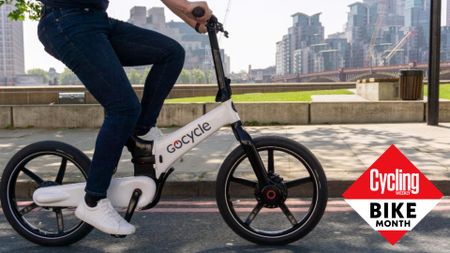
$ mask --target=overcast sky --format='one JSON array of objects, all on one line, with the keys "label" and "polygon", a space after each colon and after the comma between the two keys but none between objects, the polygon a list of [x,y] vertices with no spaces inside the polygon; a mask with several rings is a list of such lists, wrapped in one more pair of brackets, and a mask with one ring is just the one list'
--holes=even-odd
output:
[{"label": "overcast sky", "polygon": [[[299,0],[231,0],[230,11],[225,26],[230,34],[230,39],[221,39],[221,46],[231,58],[231,70],[235,72],[242,70],[247,70],[249,63],[255,68],[261,68],[275,65],[276,42],[280,40],[292,23],[291,15],[297,12],[301,12],[310,15],[322,12],[321,20],[325,28],[325,33],[329,34],[342,31],[347,20],[348,5],[357,1],[353,0],[317,0],[313,1]],[[45,52],[36,35],[37,22],[26,21],[24,25],[25,61],[26,69],[39,68],[47,69],[54,66],[60,73],[65,66]],[[110,6],[107,13],[112,17],[124,20],[129,19],[129,10],[134,6],[159,7],[163,5],[160,0],[110,0]],[[224,18],[227,6],[227,0],[209,0],[208,2],[215,15],[221,20]],[[166,17],[167,21],[173,20],[178,21],[180,20],[166,8]]]}]

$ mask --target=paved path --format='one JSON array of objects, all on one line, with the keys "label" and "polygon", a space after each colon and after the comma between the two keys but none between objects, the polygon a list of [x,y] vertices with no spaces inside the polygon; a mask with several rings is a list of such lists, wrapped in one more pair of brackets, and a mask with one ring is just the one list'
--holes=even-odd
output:
[{"label": "paved path", "polygon": [[[443,124],[439,127],[431,127],[424,124],[369,124],[367,125],[333,125],[299,126],[249,127],[248,129],[252,136],[275,135],[280,135],[288,137],[300,142],[310,149],[317,156],[326,172],[329,181],[344,181],[351,182],[358,178],[390,145],[395,144],[430,180],[445,182],[450,180],[450,124]],[[170,178],[170,182],[209,182],[214,181],[219,167],[225,158],[238,144],[229,128],[223,128],[209,139],[187,154],[173,166],[177,169]],[[7,162],[18,150],[31,143],[44,140],[57,140],[69,143],[80,149],[92,158],[95,141],[98,129],[60,129],[56,130],[36,129],[24,129],[22,130],[0,130],[0,171],[4,168]],[[117,171],[119,176],[132,174],[132,166],[129,153],[125,148]],[[174,129],[164,129],[163,132],[170,132]]]},{"label": "paved path", "polygon": [[76,253],[81,252],[86,253],[159,252],[201,252],[205,253],[260,252],[286,253],[301,252],[366,252],[383,253],[387,252],[424,253],[448,253],[450,246],[448,238],[448,229],[450,225],[450,201],[448,197],[423,219],[413,231],[407,233],[395,246],[391,246],[379,233],[371,229],[369,225],[341,199],[330,199],[326,212],[321,221],[313,231],[302,239],[289,245],[273,247],[255,245],[241,238],[228,228],[218,212],[213,199],[205,200],[165,200],[150,212],[137,212],[131,222],[137,226],[137,233],[124,239],[117,239],[95,230],[82,240],[68,247],[60,248],[46,248],[30,243],[18,235],[10,226],[0,211],[0,252],[43,253]]}]

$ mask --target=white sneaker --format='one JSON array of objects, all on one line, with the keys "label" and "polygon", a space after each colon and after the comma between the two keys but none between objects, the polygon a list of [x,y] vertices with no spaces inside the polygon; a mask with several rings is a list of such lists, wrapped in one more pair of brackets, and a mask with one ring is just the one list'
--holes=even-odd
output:
[{"label": "white sneaker", "polygon": [[127,222],[124,218],[122,218],[119,214],[114,208],[111,203],[108,199],[103,199],[98,202],[96,207],[89,207],[83,199],[81,203],[78,206],[75,211],[75,216],[81,220],[93,226],[99,230],[105,233],[115,235],[127,235],[135,233],[135,227]]},{"label": "white sneaker", "polygon": [[147,134],[140,136],[138,136],[139,138],[144,140],[147,141],[151,141],[156,140],[162,137],[163,135],[162,131],[158,128],[156,127],[152,127],[148,132]]}]

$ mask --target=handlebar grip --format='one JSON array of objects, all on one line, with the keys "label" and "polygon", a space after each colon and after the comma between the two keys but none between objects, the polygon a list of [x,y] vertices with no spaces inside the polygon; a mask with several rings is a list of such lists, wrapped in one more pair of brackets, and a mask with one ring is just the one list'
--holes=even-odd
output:
[{"label": "handlebar grip", "polygon": [[204,16],[205,14],[205,10],[201,7],[195,7],[192,11],[192,15],[197,18],[200,18]]}]

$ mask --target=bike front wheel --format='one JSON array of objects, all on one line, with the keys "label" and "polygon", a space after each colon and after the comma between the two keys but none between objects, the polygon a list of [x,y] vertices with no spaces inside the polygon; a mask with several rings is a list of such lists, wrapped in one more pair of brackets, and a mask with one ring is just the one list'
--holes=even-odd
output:
[{"label": "bike front wheel", "polygon": [[299,143],[286,138],[273,136],[255,138],[254,143],[265,165],[267,173],[272,183],[261,187],[258,182],[245,152],[241,146],[237,147],[226,159],[221,167],[217,178],[216,189],[217,204],[221,215],[232,230],[242,237],[254,243],[268,245],[284,245],[298,240],[311,232],[320,220],[325,210],[328,196],[326,176],[319,162],[309,150]]}]

